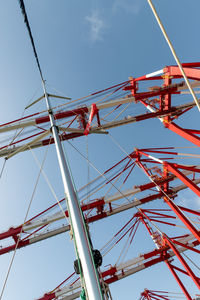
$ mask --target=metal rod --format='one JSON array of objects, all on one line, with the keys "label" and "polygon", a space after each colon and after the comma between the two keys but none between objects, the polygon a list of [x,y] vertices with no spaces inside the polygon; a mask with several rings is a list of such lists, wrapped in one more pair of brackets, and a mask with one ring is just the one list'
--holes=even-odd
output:
[{"label": "metal rod", "polygon": [[181,64],[173,46],[169,38],[161,21],[151,0],[147,0],[157,21],[160,28],[166,40],[173,55],[175,60],[178,65],[183,76],[187,86],[197,106],[199,111],[200,111],[200,106],[198,102],[198,100],[190,83],[187,77]]},{"label": "metal rod", "polygon": [[43,80],[43,86],[45,97],[51,125],[52,132],[54,137],[58,160],[62,177],[66,199],[68,209],[71,221],[71,225],[73,229],[74,233],[74,237],[78,251],[81,262],[86,287],[89,300],[103,300],[102,296],[99,280],[97,273],[96,268],[94,264],[92,254],[90,250],[90,244],[87,233],[85,227],[84,221],[73,182],[71,176],[69,169],[59,137],[58,130],[51,108],[47,92],[46,91],[45,83]]}]

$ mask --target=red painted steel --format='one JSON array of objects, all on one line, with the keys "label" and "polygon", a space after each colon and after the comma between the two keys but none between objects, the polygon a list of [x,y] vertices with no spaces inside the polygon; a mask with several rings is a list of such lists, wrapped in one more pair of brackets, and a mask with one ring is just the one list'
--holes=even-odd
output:
[{"label": "red painted steel", "polygon": [[[178,66],[169,66],[164,69],[164,73],[169,76],[176,77],[176,78],[178,77],[182,78],[183,77],[181,72]],[[200,70],[196,68],[192,68],[186,67],[188,68],[184,68],[184,71],[187,77],[190,79],[196,80],[200,80]]]},{"label": "red painted steel", "polygon": [[200,138],[191,132],[187,129],[184,129],[176,124],[172,122],[166,123],[165,121],[165,127],[166,127],[172,131],[176,133],[189,141],[194,144],[200,147]]},{"label": "red painted steel", "polygon": [[192,300],[192,298],[189,294],[187,290],[178,276],[175,271],[171,264],[166,260],[165,262],[172,274],[179,285],[184,294],[188,300]]},{"label": "red painted steel", "polygon": [[181,255],[177,249],[173,244],[169,238],[168,236],[167,238],[165,234],[163,237],[163,238],[165,242],[172,250],[176,256],[179,260],[180,262],[187,271],[193,281],[199,289],[200,291],[200,284],[199,279],[198,281],[195,275],[187,263]]},{"label": "red painted steel", "polygon": [[[87,113],[88,112],[88,108],[86,107],[81,107],[83,108],[78,108],[73,110],[67,111],[62,112],[54,114],[54,118],[57,120],[70,117],[73,116],[80,115],[84,113]],[[35,121],[36,124],[40,124],[44,123],[49,122],[49,116],[43,116],[45,117],[36,118]]]},{"label": "red painted steel", "polygon": [[[181,172],[180,172],[176,166],[177,166],[177,165],[166,162],[164,162],[164,166],[172,173],[176,176],[185,184],[195,193],[196,193],[196,195],[200,197],[200,188],[194,183]],[[198,171],[198,169],[195,170],[195,167],[194,170],[195,171],[199,172]]]},{"label": "red painted steel", "polygon": [[[142,102],[145,106],[152,105],[156,112],[136,116],[134,120],[139,121],[162,116],[164,126],[194,144],[200,147],[200,138],[196,134],[200,134],[200,130],[190,129],[185,129],[176,124],[172,121],[191,108],[183,110],[178,110],[172,106],[172,95],[180,93],[179,88],[183,86],[183,82],[172,84],[173,78],[182,78],[182,74],[177,66],[168,66],[163,69],[164,76],[158,76],[150,77],[144,76],[134,79],[130,79],[130,85],[122,89],[130,90],[136,101]],[[197,239],[193,244],[197,246],[200,242],[200,233],[183,213],[184,210],[193,213],[191,209],[186,209],[175,204],[168,196],[172,197],[168,182],[174,180],[175,176],[181,180],[185,184],[195,193],[200,197],[200,188],[191,180],[180,171],[180,169],[189,170],[195,173],[200,171],[194,167],[187,167],[163,161],[163,173],[159,180],[138,187],[140,191],[144,191],[156,186],[162,187],[163,191],[140,199],[141,204],[151,201],[158,198],[163,198],[170,208],[187,227]],[[192,299],[171,264],[167,260],[170,256],[167,250],[171,249],[187,271],[186,273],[190,276],[200,290],[200,282],[176,248],[173,243],[199,253],[200,251],[189,246],[181,243],[164,235],[163,238],[165,242],[162,248],[154,250],[144,255],[144,257],[152,258],[152,260],[144,263],[144,269],[164,260],[165,262],[188,299]],[[133,152],[114,166],[105,172],[104,174],[127,159],[129,160],[122,172],[111,179],[111,181],[131,167],[135,167],[133,162],[134,158],[148,176],[152,175],[143,163],[162,163],[153,161],[145,152],[152,152],[162,154],[170,154],[177,155],[177,152],[173,152],[148,149],[142,149]],[[108,216],[108,214],[104,209],[105,202],[102,198],[81,207],[83,211],[96,208],[98,212],[86,218],[87,223],[99,220]],[[85,130],[84,133],[73,133],[60,135],[60,140],[67,140],[89,134],[91,123],[95,115],[97,116],[98,126],[100,126],[100,121],[96,104],[92,104],[91,111],[88,123],[84,120],[83,126]],[[15,244],[1,249],[0,254],[14,250],[19,233],[21,233],[22,225],[15,228],[11,228],[6,232],[0,234],[0,239],[4,239],[10,237],[14,238]],[[138,93],[138,81],[143,80],[157,80],[164,79],[164,85],[160,87],[154,87],[148,92]],[[200,66],[200,62],[195,63],[187,63],[182,65],[187,76],[191,79],[200,80]],[[89,112],[87,107],[84,107],[57,113],[54,116],[57,120],[74,116],[79,116],[83,118],[84,114]],[[107,277],[104,282],[111,283],[119,280],[116,268],[112,268],[102,273],[102,277]],[[147,217],[148,211],[141,210],[141,214],[136,215],[143,222],[150,234],[153,234],[144,217],[150,220],[159,221],[154,217]],[[41,124],[49,121],[49,117],[45,116],[34,119],[36,124]],[[53,137],[40,142],[44,146],[54,143]],[[29,239],[19,241],[18,248],[23,247],[29,244]],[[53,292],[52,294],[46,294],[43,299],[48,300],[56,298]],[[169,222],[160,220],[159,222],[174,226]],[[158,97],[159,99],[149,101],[148,98]],[[156,213],[161,216],[165,218],[165,213]],[[148,159],[142,159],[142,155],[148,156]],[[121,88],[122,84],[115,86]],[[13,124],[11,121],[5,125]],[[110,212],[113,210],[110,204]],[[169,171],[173,174],[169,176]],[[127,81],[122,87],[128,83]],[[133,171],[131,169],[129,174]],[[33,217],[29,222],[34,219]],[[68,216],[67,210],[66,215]],[[43,214],[41,213],[36,216]]]},{"label": "red painted steel", "polygon": [[85,135],[88,135],[89,133],[92,121],[95,115],[97,116],[98,124],[99,127],[100,125],[100,121],[98,113],[98,109],[95,103],[93,103],[91,107],[91,110],[89,119],[84,132]]}]

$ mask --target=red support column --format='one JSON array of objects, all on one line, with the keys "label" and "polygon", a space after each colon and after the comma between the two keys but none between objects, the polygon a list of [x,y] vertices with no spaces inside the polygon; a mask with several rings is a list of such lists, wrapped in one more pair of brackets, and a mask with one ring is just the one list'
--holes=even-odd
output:
[{"label": "red support column", "polygon": [[196,193],[196,195],[200,197],[200,188],[193,182],[188,178],[181,172],[174,166],[176,165],[166,162],[164,162],[165,167],[172,173],[176,176],[185,184],[195,193]]},{"label": "red support column", "polygon": [[188,300],[192,300],[192,299],[185,287],[180,279],[174,270],[170,263],[166,260],[165,262],[169,269],[179,285],[185,295]]},{"label": "red support column", "polygon": [[[160,97],[160,109],[165,111],[166,110],[170,110],[171,108],[171,93],[166,94],[163,98],[163,96]],[[171,85],[172,81],[170,76],[168,75],[167,74],[164,78],[164,86],[167,87]],[[170,116],[166,116],[165,118],[164,116],[164,120],[168,122],[170,122]],[[164,124],[165,126],[165,123]]]},{"label": "red support column", "polygon": [[181,263],[190,276],[191,278],[199,289],[200,291],[200,283],[197,279],[195,275],[189,266],[184,259],[180,254],[176,247],[175,247],[171,241],[168,237],[164,235],[163,238],[166,244],[170,247]]},{"label": "red support column", "polygon": [[188,129],[185,129],[172,122],[167,123],[166,121],[165,123],[165,127],[166,127],[172,131],[176,133],[182,137],[186,139],[196,145],[200,147],[200,137],[196,136],[196,135],[189,131],[186,130]]},{"label": "red support column", "polygon": [[178,217],[186,226],[197,239],[200,243],[200,234],[199,232],[192,224],[182,212],[179,208],[172,200],[167,197],[164,197],[164,200],[174,212]]},{"label": "red support column", "polygon": [[91,110],[89,119],[84,132],[85,135],[88,135],[89,133],[92,121],[95,115],[97,115],[97,118],[98,126],[100,126],[100,121],[98,113],[98,109],[95,103],[93,103],[91,107]]}]

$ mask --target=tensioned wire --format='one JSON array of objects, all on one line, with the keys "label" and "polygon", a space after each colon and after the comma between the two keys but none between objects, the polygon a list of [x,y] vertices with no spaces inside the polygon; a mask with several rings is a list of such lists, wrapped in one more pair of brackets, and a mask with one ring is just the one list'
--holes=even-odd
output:
[{"label": "tensioned wire", "polygon": [[[48,177],[45,171],[42,168],[42,174],[51,192],[58,204],[63,214],[64,218],[68,221],[68,219],[63,208],[60,203],[60,202],[52,185],[50,182]],[[32,154],[35,161],[39,168],[41,168],[40,162],[39,161],[33,150],[30,148]]]},{"label": "tensioned wire", "polygon": [[37,187],[40,177],[42,171],[47,155],[49,147],[47,147],[46,152],[45,152],[43,160],[41,165],[39,171],[34,188],[32,193],[28,207],[26,212],[22,226],[19,234],[18,237],[14,251],[14,252],[11,259],[7,273],[3,286],[0,297],[0,300],[2,299],[7,283],[9,276],[14,260],[20,239],[22,234],[23,228],[26,222],[31,206],[33,200]]},{"label": "tensioned wire", "polygon": [[44,81],[44,80],[40,64],[36,49],[34,41],[31,30],[29,22],[26,11],[25,7],[24,2],[23,0],[18,0],[21,10],[22,14],[24,17],[24,21],[26,25],[29,35],[30,40],[32,45],[32,47],[36,61],[37,65],[40,75],[42,81]]},{"label": "tensioned wire", "polygon": [[[61,202],[59,201],[55,191],[49,180],[47,175],[45,171],[43,169],[42,172],[44,178],[47,183],[52,194],[58,204]],[[81,198],[81,203],[88,199],[87,198],[92,196],[95,193],[101,189],[106,185],[106,183],[104,184],[98,188],[98,186],[97,186],[92,189],[92,193],[90,190],[89,196],[87,192]],[[40,163],[33,150],[31,149],[32,154],[36,163],[40,169]],[[119,180],[122,175],[121,173],[116,179],[114,182],[114,184]],[[110,191],[113,186],[111,185],[107,192],[106,192],[104,196],[106,196]],[[87,190],[88,183],[87,185],[78,190],[79,193],[84,188],[86,188]],[[110,179],[113,175],[112,173],[107,179],[110,180]],[[100,176],[99,176],[94,180],[98,180]],[[55,207],[54,207],[50,210],[55,209]],[[47,214],[49,211],[48,209],[48,212],[44,212]],[[98,184],[101,185],[102,183]],[[65,213],[62,214],[65,216],[67,216],[63,214]],[[93,182],[92,180],[91,182]]]},{"label": "tensioned wire", "polygon": [[[42,172],[42,173],[50,189],[58,204],[64,216],[68,223],[68,219],[64,211],[62,206],[61,206],[60,202],[57,197],[55,192],[48,178],[48,177],[44,171],[43,169]],[[80,260],[77,246],[76,239],[74,239],[74,244],[78,260],[79,269],[81,272],[80,276],[81,278],[81,282],[83,286],[85,286],[84,279],[81,266],[80,264]],[[32,150],[31,151],[32,153],[37,165],[40,167],[40,164],[36,156]],[[71,225],[71,228],[70,226],[73,236],[75,236],[74,233],[73,226]],[[69,211],[68,211],[70,222],[72,224],[71,220],[71,216]],[[66,198],[67,200],[67,197]]]},{"label": "tensioned wire", "polygon": [[190,83],[188,79],[182,66],[178,57],[166,31],[162,23],[154,6],[151,0],[147,0],[152,11],[155,17],[162,32],[164,37],[166,40],[168,44],[172,54],[175,60],[178,65],[184,79],[188,88],[199,111],[200,111],[200,106],[198,102],[198,100]]},{"label": "tensioned wire", "polygon": [[[17,128],[10,142],[7,147],[9,147],[15,140],[23,130],[22,128],[18,133],[18,129]],[[7,160],[5,158],[4,161],[0,174],[0,180],[1,178],[2,177],[5,166]],[[24,115],[25,111],[25,109],[24,109],[21,115],[21,119]]]},{"label": "tensioned wire", "polygon": [[200,268],[196,263],[195,265],[194,261],[190,258],[184,253],[182,254],[195,266],[200,272]]}]

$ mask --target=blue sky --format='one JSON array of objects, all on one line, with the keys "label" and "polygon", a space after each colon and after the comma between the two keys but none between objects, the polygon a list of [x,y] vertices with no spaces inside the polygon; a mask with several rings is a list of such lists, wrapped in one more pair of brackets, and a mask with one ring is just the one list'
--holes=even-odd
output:
[{"label": "blue sky", "polygon": [[[53,0],[31,1],[25,0],[25,4],[41,65],[48,89],[76,99],[115,84],[128,80],[129,76],[137,77],[160,69],[167,65],[175,64],[174,60],[149,7],[146,0],[80,1]],[[42,94],[41,82],[21,12],[17,1],[0,1],[0,37],[1,41],[0,56],[1,105],[0,116],[1,124],[20,117],[26,104]],[[74,249],[68,234],[64,234],[18,251],[13,266],[2,300],[18,299],[23,300],[35,299],[53,288],[73,272]],[[38,170],[31,153],[28,152],[15,157],[8,162],[1,181],[0,231],[22,223],[35,182]],[[200,43],[198,38],[199,30],[199,14],[200,4],[198,0],[188,1],[173,1],[173,4],[166,0],[159,1],[153,0],[155,5],[181,61],[186,62],[199,61]],[[110,130],[111,135],[130,153],[134,147],[190,146],[190,143],[163,128],[157,119]],[[112,285],[111,290],[114,299],[137,299],[144,288],[169,290],[179,292],[178,286],[163,263],[141,272]],[[107,136],[91,136],[72,141],[74,145],[86,155],[87,141],[90,159],[101,172],[125,156]],[[91,235],[98,249],[136,212],[133,210],[100,222],[91,226]],[[66,142],[65,147],[67,151],[77,189],[87,182],[87,165],[73,149]],[[45,169],[59,199],[63,198],[63,188],[56,161],[54,146],[49,148]],[[54,200],[42,176],[30,212],[29,217],[52,204]],[[145,232],[141,230],[137,238],[135,248],[128,254],[130,258],[155,247]],[[190,128],[198,128],[199,112],[194,108],[191,112],[181,118],[178,124]],[[6,254],[0,258],[0,290],[3,284],[12,254]],[[129,185],[143,184],[148,179],[137,170],[135,175]],[[118,249],[105,260],[104,266],[113,263],[120,253]],[[188,191],[179,200],[187,204],[190,198],[198,199]],[[45,103],[39,103],[27,113],[44,109]],[[190,281],[184,279],[192,294],[197,290]],[[44,155],[45,149],[34,151],[41,161]],[[141,113],[140,106],[132,107],[134,113]],[[97,176],[96,172],[90,169],[91,176]],[[192,101],[192,97],[187,95],[187,102]],[[148,242],[143,242],[145,236]],[[154,202],[155,207],[160,206]],[[198,202],[194,208],[199,207]]]}]

